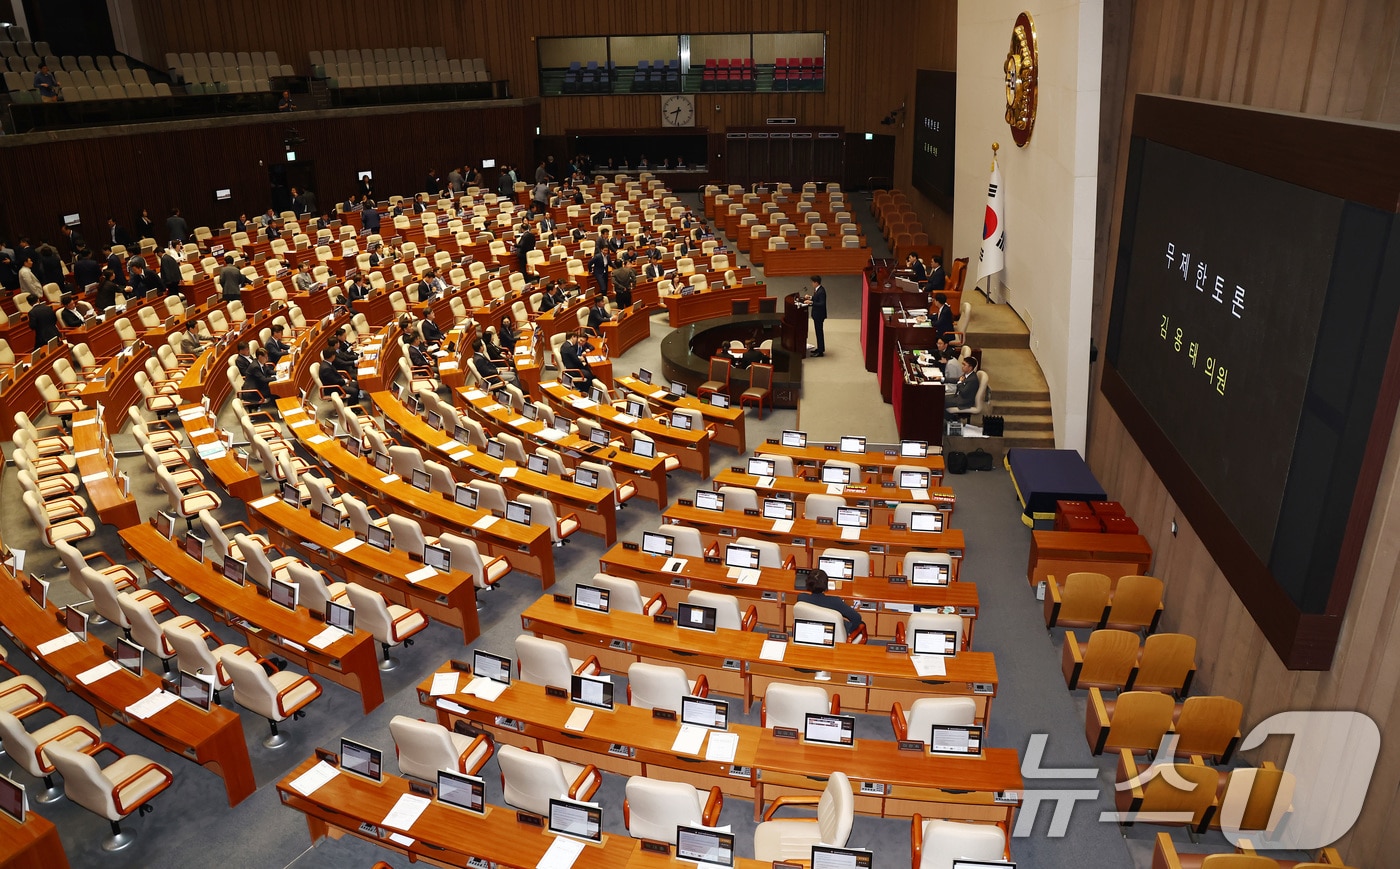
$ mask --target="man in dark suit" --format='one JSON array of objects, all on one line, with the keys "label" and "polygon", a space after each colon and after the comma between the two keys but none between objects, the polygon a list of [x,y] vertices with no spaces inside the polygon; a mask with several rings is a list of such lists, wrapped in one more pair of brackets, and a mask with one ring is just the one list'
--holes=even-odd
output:
[{"label": "man in dark suit", "polygon": [[[102,248],[102,259],[106,266],[113,271],[115,278],[120,282],[125,282],[126,278],[126,273],[125,264],[121,256],[112,252],[111,245],[103,243]],[[16,262],[24,262],[22,258]]]},{"label": "man in dark suit", "polygon": [[260,394],[262,402],[271,404],[275,399],[271,389],[271,385],[276,376],[275,365],[270,362],[269,354],[265,348],[260,348],[256,351],[255,358],[244,376],[244,388],[254,390]]},{"label": "man in dark suit", "polygon": [[436,367],[433,361],[426,353],[421,345],[422,339],[415,334],[410,334],[407,339],[407,346],[406,351],[410,367],[416,371],[427,371],[436,374]]},{"label": "man in dark suit", "polygon": [[612,318],[607,309],[607,296],[603,294],[599,294],[593,298],[593,304],[588,313],[588,327],[593,330],[596,334],[600,328],[602,323],[611,321]]},{"label": "man in dark suit", "polygon": [[358,192],[361,197],[370,197],[373,192],[373,184],[370,174],[363,174],[358,181]]},{"label": "man in dark suit", "polygon": [[821,276],[813,275],[810,279],[812,286],[810,296],[811,308],[810,315],[816,335],[816,349],[812,356],[819,357],[824,356],[825,347],[824,342],[824,322],[827,317],[827,293],[822,283]]},{"label": "man in dark suit", "polygon": [[358,400],[359,396],[358,386],[353,377],[345,375],[336,363],[336,351],[328,346],[322,353],[322,360],[319,364],[319,371],[322,387],[336,387],[342,390],[351,400]]},{"label": "man in dark suit", "polygon": [[361,212],[361,221],[363,233],[367,235],[380,233],[380,216],[377,210],[372,203],[367,202]]},{"label": "man in dark suit", "polygon": [[347,288],[348,300],[352,302],[358,300],[363,299],[368,297],[371,289],[368,282],[363,273],[357,275]]},{"label": "man in dark suit", "polygon": [[572,372],[581,372],[584,379],[581,390],[587,392],[587,386],[594,378],[593,372],[585,357],[586,337],[580,329],[570,333],[570,337],[560,346],[560,356],[564,371]]},{"label": "man in dark suit", "polygon": [[69,293],[63,297],[64,306],[59,313],[61,323],[64,328],[77,328],[82,326],[84,322],[82,314],[77,308],[77,295]]},{"label": "man in dark suit", "polygon": [[954,408],[969,408],[975,406],[977,393],[980,387],[980,379],[977,373],[979,365],[975,356],[967,356],[961,360],[963,373],[956,384],[954,393],[947,396],[945,402],[945,418],[951,421],[960,417],[952,412]]},{"label": "man in dark suit", "polygon": [[[151,290],[162,291],[163,287],[157,275],[144,267],[144,261],[138,258],[131,263],[131,269],[128,279],[128,286],[131,291],[129,295],[133,298],[142,298]],[[247,278],[240,273],[240,277],[247,282]]]},{"label": "man in dark suit", "polygon": [[650,280],[659,279],[664,275],[665,269],[658,260],[650,260],[643,269],[643,274],[646,279]]},{"label": "man in dark suit", "polygon": [[551,310],[556,307],[565,303],[566,299],[564,292],[558,282],[552,282],[545,290],[540,303],[540,309],[542,313]]},{"label": "man in dark suit", "polygon": [[529,252],[536,248],[537,238],[529,221],[521,224],[515,239],[515,245],[518,264],[518,269],[522,272],[526,271]]},{"label": "man in dark suit", "polygon": [[283,340],[285,329],[282,325],[277,324],[271,327],[271,336],[265,347],[267,351],[268,361],[274,366],[291,350],[290,345]]},{"label": "man in dark suit", "polygon": [[519,337],[515,327],[514,321],[510,315],[502,318],[498,328],[499,346],[508,353],[512,353]]},{"label": "man in dark suit", "polygon": [[35,348],[41,348],[51,339],[59,336],[57,315],[44,296],[30,293],[29,297],[30,309],[28,313],[28,320],[30,327],[34,334],[34,344]]},{"label": "man in dark suit", "polygon": [[161,279],[169,292],[177,291],[182,279],[180,268],[180,262],[174,255],[171,249],[167,248],[160,257],[160,271]]},{"label": "man in dark suit", "polygon": [[117,223],[114,217],[107,217],[107,227],[111,242],[114,246],[119,245],[130,247],[133,243],[132,237],[129,231]]},{"label": "man in dark suit", "polygon": [[236,346],[236,354],[234,358],[235,364],[241,375],[246,377],[250,368],[253,363],[253,359],[249,354],[247,341],[239,341]]},{"label": "man in dark suit", "polygon": [[595,281],[597,292],[605,296],[609,293],[609,269],[610,263],[608,253],[601,243],[595,249],[595,253],[589,261],[589,271]]},{"label": "man in dark suit", "polygon": [[444,336],[437,324],[433,321],[431,307],[425,305],[421,312],[421,333],[425,342],[430,346],[440,345]]},{"label": "man in dark suit", "polygon": [[934,331],[936,335],[942,335],[952,332],[954,328],[953,315],[951,308],[947,303],[947,296],[940,291],[933,294],[933,302],[931,316]]},{"label": "man in dark suit", "polygon": [[946,273],[943,267],[941,254],[933,254],[931,258],[933,265],[933,269],[929,274],[926,286],[930,292],[940,292],[944,290],[946,285],[947,277]]},{"label": "man in dark suit", "polygon": [[442,281],[437,277],[435,269],[430,268],[425,271],[422,279],[417,288],[417,301],[421,303],[427,302],[436,297],[445,287]]},{"label": "man in dark suit", "polygon": [[504,382],[518,383],[514,374],[503,363],[499,364],[491,358],[487,345],[480,337],[473,341],[473,364],[477,372],[486,382],[487,388],[494,388]]},{"label": "man in dark suit", "polygon": [[101,264],[96,260],[91,251],[84,251],[73,267],[73,273],[74,281],[79,290],[86,290],[90,285],[98,283],[101,278]]},{"label": "man in dark suit", "polygon": [[415,195],[412,206],[414,214],[421,214],[427,210],[428,205],[422,194]]}]

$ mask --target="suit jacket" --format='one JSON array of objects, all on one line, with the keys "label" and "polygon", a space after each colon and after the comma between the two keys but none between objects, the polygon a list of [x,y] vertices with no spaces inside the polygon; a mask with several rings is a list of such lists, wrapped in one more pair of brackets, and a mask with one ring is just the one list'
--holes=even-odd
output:
[{"label": "suit jacket", "polygon": [[421,348],[417,346],[410,346],[408,349],[408,354],[410,366],[414,368],[423,368],[432,369],[433,365]]},{"label": "suit jacket", "polygon": [[565,370],[580,370],[589,381],[593,379],[591,368],[577,346],[570,342],[565,342],[560,349],[560,356]]},{"label": "suit jacket", "polygon": [[609,321],[611,318],[605,307],[594,306],[589,309],[588,318],[588,326],[596,331],[602,323]]},{"label": "suit jacket", "polygon": [[104,281],[99,284],[94,305],[99,314],[103,312],[109,307],[115,305],[116,295],[120,289],[115,281]]},{"label": "suit jacket", "polygon": [[977,370],[961,377],[957,383],[954,394],[948,398],[947,404],[951,407],[972,407],[975,403],[977,392],[980,386],[980,378]]},{"label": "suit jacket", "polygon": [[651,262],[644,267],[643,274],[648,279],[656,279],[661,277],[664,273],[664,269],[659,263]]},{"label": "suit jacket", "polygon": [[944,303],[935,314],[933,320],[933,327],[936,334],[946,334],[952,332],[954,327],[952,311],[950,306]]},{"label": "suit jacket", "polygon": [[241,374],[246,377],[250,369],[254,364],[254,358],[239,354],[234,357],[235,364]]},{"label": "suit jacket", "polygon": [[319,363],[319,370],[322,386],[336,386],[344,389],[348,388],[348,382],[341,372],[332,364],[324,360]]},{"label": "suit jacket", "polygon": [[542,298],[540,304],[540,309],[542,313],[551,310],[558,305],[563,304],[565,300],[562,294],[556,295],[552,293],[546,293]]},{"label": "suit jacket", "polygon": [[500,379],[500,374],[497,366],[484,351],[474,353],[473,362],[478,373],[484,378],[495,378]]},{"label": "suit jacket", "polygon": [[28,317],[30,326],[34,334],[34,343],[36,348],[41,347],[51,339],[59,335],[57,316],[53,308],[47,304],[39,304],[30,309]]},{"label": "suit jacket", "polygon": [[289,345],[273,337],[269,340],[265,346],[269,359],[269,363],[274,365],[291,350]]},{"label": "suit jacket", "polygon": [[245,375],[245,387],[255,389],[269,399],[272,397],[271,384],[275,377],[275,368],[272,364],[262,365],[254,363],[249,368]]},{"label": "suit jacket", "polygon": [[443,333],[436,323],[429,319],[422,320],[422,334],[424,339],[431,344],[439,344],[443,339]]},{"label": "suit jacket", "polygon": [[120,225],[115,225],[111,231],[111,239],[114,245],[132,246],[133,242],[132,236],[128,230]]},{"label": "suit jacket", "polygon": [[823,320],[827,318],[827,293],[824,285],[818,285],[813,291],[811,305],[811,317],[814,319]]},{"label": "suit jacket", "polygon": [[947,275],[945,270],[941,265],[937,267],[929,274],[927,288],[932,292],[942,291],[946,287]]},{"label": "suit jacket", "polygon": [[178,285],[181,281],[182,277],[180,269],[180,263],[172,256],[167,253],[161,255],[160,264],[160,271],[162,280],[168,288]]},{"label": "suit jacket", "polygon": [[83,258],[74,263],[73,274],[77,287],[81,290],[85,289],[89,284],[99,283],[101,279],[101,264],[92,258]]},{"label": "suit jacket", "polygon": [[366,232],[373,233],[377,233],[380,228],[380,216],[377,210],[371,206],[367,206],[361,213],[361,220],[362,226]]}]

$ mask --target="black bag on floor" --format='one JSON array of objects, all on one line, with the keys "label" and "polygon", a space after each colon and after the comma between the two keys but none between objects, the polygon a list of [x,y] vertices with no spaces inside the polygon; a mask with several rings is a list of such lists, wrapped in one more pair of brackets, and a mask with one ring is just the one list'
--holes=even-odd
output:
[{"label": "black bag on floor", "polygon": [[979,448],[965,456],[965,463],[966,469],[970,471],[989,471],[993,470],[994,464],[993,456],[981,448]]},{"label": "black bag on floor", "polygon": [[968,469],[968,456],[965,452],[959,451],[950,451],[945,454],[945,468],[947,473],[960,475],[966,473]]},{"label": "black bag on floor", "polygon": [[999,415],[984,415],[983,420],[983,434],[988,437],[1000,437],[1004,436],[1004,417]]}]

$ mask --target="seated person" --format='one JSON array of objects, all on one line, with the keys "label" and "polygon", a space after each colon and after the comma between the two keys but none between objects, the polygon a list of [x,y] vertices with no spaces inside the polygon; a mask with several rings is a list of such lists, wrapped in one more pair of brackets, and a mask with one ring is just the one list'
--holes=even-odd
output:
[{"label": "seated person", "polygon": [[269,363],[275,366],[290,350],[290,346],[282,339],[286,328],[280,324],[276,324],[271,329],[271,337],[265,346]]},{"label": "seated person", "polygon": [[494,388],[504,382],[509,382],[515,385],[519,385],[515,373],[508,368],[504,360],[498,362],[489,352],[490,345],[480,337],[473,342],[473,363],[477,372],[485,381],[488,388]]},{"label": "seated person", "polygon": [[588,347],[587,337],[581,329],[569,333],[569,338],[560,346],[560,356],[563,370],[575,375],[581,373],[584,378],[584,384],[579,384],[586,393],[588,388],[587,384],[594,380],[594,375],[586,358]]},{"label": "seated person", "polygon": [[362,273],[355,276],[347,289],[348,301],[352,302],[362,299],[368,298],[371,288],[365,275]]},{"label": "seated person", "polygon": [[958,408],[969,408],[975,405],[977,392],[980,385],[980,380],[977,375],[978,362],[975,356],[969,356],[961,360],[962,375],[957,380],[953,391],[945,397],[945,417],[948,421],[962,418],[952,411]]},{"label": "seated person", "polygon": [[593,304],[588,313],[588,327],[596,333],[602,323],[611,321],[612,317],[607,310],[607,296],[601,293],[594,297]]},{"label": "seated person", "polygon": [[294,284],[297,290],[309,293],[324,289],[324,283],[316,281],[309,270],[302,270],[297,273],[294,278]]},{"label": "seated person", "polygon": [[336,350],[331,347],[322,350],[322,360],[319,364],[319,372],[322,386],[328,388],[338,388],[348,397],[354,400],[358,400],[360,395],[358,385],[352,369],[347,375],[336,362]]},{"label": "seated person", "polygon": [[770,361],[766,355],[757,347],[757,342],[753,340],[749,340],[746,345],[746,349],[742,356],[735,361],[735,365],[742,369],[748,368],[755,363],[761,363]]},{"label": "seated person", "polygon": [[507,316],[502,318],[498,328],[500,346],[505,353],[513,353],[514,347],[518,340],[518,334],[515,330],[515,323],[511,317]]},{"label": "seated person", "polygon": [[358,361],[356,352],[349,346],[347,342],[338,338],[333,338],[328,348],[332,351],[333,357],[332,362],[336,369],[352,379],[357,377]]},{"label": "seated person", "polygon": [[431,349],[442,343],[444,335],[439,326],[433,321],[431,309],[428,305],[422,309],[421,332],[424,341]]},{"label": "seated person", "polygon": [[540,309],[542,313],[547,312],[557,306],[564,304],[566,300],[564,292],[561,286],[558,282],[552,282],[545,289],[540,304]]},{"label": "seated person", "polygon": [[426,372],[436,376],[436,362],[424,351],[421,337],[410,332],[406,340],[406,354],[411,368],[416,372]]},{"label": "seated person", "polygon": [[270,403],[275,400],[270,386],[275,378],[275,366],[269,362],[268,354],[266,348],[258,348],[255,354],[253,363],[245,374],[244,386],[245,390],[253,390],[260,394],[261,403]]},{"label": "seated person", "polygon": [[864,623],[860,613],[842,599],[828,594],[829,578],[825,571],[819,569],[809,572],[806,582],[807,591],[797,597],[797,602],[806,602],[838,612],[844,619],[847,636],[852,634]]},{"label": "seated person", "polygon": [[63,296],[63,307],[60,312],[59,318],[61,325],[65,328],[80,328],[84,322],[84,315],[78,308],[78,302],[75,294],[70,293]]},{"label": "seated person", "polygon": [[953,343],[951,335],[944,334],[938,337],[934,348],[928,352],[944,370],[944,377],[947,382],[954,382],[962,375],[962,368],[960,360],[961,347]]},{"label": "seated person", "polygon": [[236,353],[234,360],[236,366],[240,374],[246,377],[250,368],[254,363],[253,357],[249,353],[249,347],[248,343],[245,339],[244,341],[238,341],[236,345]]},{"label": "seated person", "polygon": [[417,288],[417,302],[427,302],[441,294],[446,288],[445,282],[437,276],[435,269],[430,268],[425,271],[422,279]]},{"label": "seated person", "polygon": [[927,270],[917,252],[910,252],[907,257],[904,268],[911,273],[911,278],[922,285],[927,279]]}]

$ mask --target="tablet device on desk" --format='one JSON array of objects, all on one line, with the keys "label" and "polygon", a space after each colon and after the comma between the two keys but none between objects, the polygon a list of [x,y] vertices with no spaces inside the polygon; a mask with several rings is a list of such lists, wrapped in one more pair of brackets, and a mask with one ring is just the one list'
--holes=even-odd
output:
[{"label": "tablet device on desk", "polygon": [[866,438],[853,436],[841,436],[839,440],[839,451],[845,453],[857,453],[862,454],[866,452]]},{"label": "tablet device on desk", "polygon": [[574,377],[566,372],[560,372],[559,377],[559,382],[567,389],[572,389],[574,385]]},{"label": "tablet device on desk", "polygon": [[392,461],[387,453],[376,451],[374,454],[374,466],[379,471],[386,474],[391,472],[392,468]]},{"label": "tablet device on desk", "polygon": [[144,670],[144,659],[145,651],[143,647],[126,638],[118,638],[115,649],[116,655],[116,662],[121,666],[136,675],[141,676]]},{"label": "tablet device on desk", "polygon": [[820,478],[821,482],[829,484],[840,484],[842,485],[851,483],[851,473],[850,468],[842,466],[836,466],[824,465],[821,470],[821,474]]},{"label": "tablet device on desk", "polygon": [[484,782],[481,778],[443,770],[438,770],[437,797],[439,802],[477,814],[485,814]]},{"label": "tablet device on desk", "polygon": [[523,415],[530,421],[537,421],[539,416],[539,410],[537,406],[531,402],[528,402],[523,405],[522,410]]},{"label": "tablet device on desk", "polygon": [[633,448],[633,452],[637,455],[643,458],[654,458],[656,454],[656,446],[654,442],[640,437],[634,437]]},{"label": "tablet device on desk", "polygon": [[512,662],[509,658],[478,650],[474,650],[472,666],[474,675],[483,678],[509,685],[511,681]]},{"label": "tablet device on desk", "polygon": [[813,845],[811,856],[811,869],[868,869],[872,866],[873,854],[869,851],[821,845]]},{"label": "tablet device on desk", "polygon": [[25,824],[26,812],[26,802],[24,787],[4,775],[0,775],[0,810],[21,824]]},{"label": "tablet device on desk", "polygon": [[188,532],[185,537],[184,546],[187,556],[202,563],[204,547],[206,541],[201,537],[192,532]]},{"label": "tablet device on desk", "polygon": [[507,408],[512,408],[514,403],[512,394],[504,388],[498,388],[492,394],[496,402]]},{"label": "tablet device on desk", "polygon": [[775,476],[776,464],[774,460],[757,457],[752,457],[748,459],[746,470],[749,475],[761,477],[770,477]]},{"label": "tablet device on desk", "polygon": [[382,755],[381,750],[341,737],[340,770],[364,777],[375,782],[380,782],[382,778]]},{"label": "tablet device on desk", "polygon": [[836,526],[844,527],[866,528],[869,524],[869,508],[849,507],[837,507]]},{"label": "tablet device on desk", "polygon": [[937,532],[941,533],[944,529],[944,515],[942,511],[934,510],[930,511],[915,511],[910,514],[909,529],[916,532]]},{"label": "tablet device on desk", "polygon": [[713,607],[684,603],[678,603],[676,622],[676,627],[713,633],[717,626],[717,609]]},{"label": "tablet device on desk", "polygon": [[734,838],[732,834],[699,828],[678,825],[676,839],[676,855],[678,859],[700,863],[710,866],[732,867],[734,863]]},{"label": "tablet device on desk", "polygon": [[804,619],[795,619],[792,640],[795,644],[830,647],[835,647],[835,623]]},{"label": "tablet device on desk", "polygon": [[609,398],[605,391],[595,386],[592,390],[590,398],[596,403],[600,405],[605,405],[609,404]]},{"label": "tablet device on desk", "polygon": [[531,507],[523,503],[516,501],[509,501],[507,505],[505,518],[511,522],[527,526],[531,524]]},{"label": "tablet device on desk", "polygon": [[355,610],[351,607],[332,601],[328,601],[326,609],[326,620],[328,624],[347,633],[353,633]]},{"label": "tablet device on desk", "polygon": [[212,704],[213,688],[212,684],[194,674],[181,670],[178,679],[178,695],[180,699],[203,711],[209,711]]},{"label": "tablet device on desk", "polygon": [[435,411],[429,411],[426,416],[426,422],[432,429],[442,430],[442,418],[441,414]]},{"label": "tablet device on desk", "polygon": [[709,395],[711,405],[717,408],[723,409],[727,409],[731,407],[731,399],[729,395],[719,392],[714,392]]},{"label": "tablet device on desk", "polygon": [[580,584],[575,586],[574,595],[574,606],[580,608],[602,613],[607,613],[609,609],[609,590],[595,586]]},{"label": "tablet device on desk", "polygon": [[598,474],[594,471],[587,468],[579,467],[575,469],[574,482],[585,487],[596,489],[599,481]]},{"label": "tablet device on desk", "polygon": [[796,448],[805,448],[807,444],[807,435],[804,431],[788,430],[783,430],[781,437],[781,443],[783,446]]},{"label": "tablet device on desk", "polygon": [[425,542],[422,555],[423,563],[441,572],[451,572],[452,552],[446,547]]},{"label": "tablet device on desk", "polygon": [[30,596],[41,609],[46,607],[47,599],[47,595],[50,583],[47,581],[30,576],[28,587],[28,591]]},{"label": "tablet device on desk", "polygon": [[725,550],[725,566],[746,569],[757,569],[760,565],[760,553],[759,548],[735,544],[728,544]]},{"label": "tablet device on desk", "polygon": [[611,711],[614,707],[614,686],[610,680],[581,674],[571,674],[570,699],[573,703]]},{"label": "tablet device on desk", "polygon": [[155,527],[159,534],[167,539],[173,539],[173,535],[175,528],[175,517],[166,511],[159,511],[155,517]]},{"label": "tablet device on desk", "polygon": [[589,442],[597,446],[608,446],[609,439],[607,431],[601,428],[595,427],[590,430],[589,435]]},{"label": "tablet device on desk", "polygon": [[362,449],[360,438],[347,435],[344,440],[344,448],[353,456],[357,457],[361,455]]},{"label": "tablet device on desk", "polygon": [[296,484],[288,482],[282,482],[280,485],[280,494],[282,499],[286,504],[299,509],[301,505],[301,499],[299,490]]},{"label": "tablet device on desk", "polygon": [[503,444],[493,439],[487,441],[486,450],[489,457],[498,460],[504,460],[505,454],[505,448]]},{"label": "tablet device on desk", "polygon": [[918,562],[913,565],[910,578],[911,584],[917,586],[948,586],[950,579],[948,565],[925,562]]},{"label": "tablet device on desk", "polygon": [[299,586],[293,583],[289,583],[274,577],[271,581],[270,588],[270,597],[272,601],[290,610],[295,610],[299,601]]},{"label": "tablet device on desk", "polygon": [[853,716],[818,713],[806,713],[803,732],[804,741],[813,743],[846,746],[854,746],[854,728],[855,720]]},{"label": "tablet device on desk", "polygon": [[637,373],[637,379],[647,385],[651,385],[653,381],[653,376],[651,371],[642,367]]},{"label": "tablet device on desk", "polygon": [[221,567],[221,573],[227,579],[241,586],[245,584],[246,580],[246,563],[239,559],[230,555],[224,557]]},{"label": "tablet device on desk", "polygon": [[695,494],[694,505],[699,509],[721,512],[724,510],[725,497],[723,493],[706,490],[697,490]]},{"label": "tablet device on desk", "polygon": [[386,552],[392,550],[392,534],[389,529],[373,524],[367,525],[367,542],[372,546]]},{"label": "tablet device on desk", "polygon": [[925,489],[929,488],[930,475],[928,471],[919,471],[901,470],[899,475],[898,486],[905,489]]},{"label": "tablet device on desk", "polygon": [[466,445],[470,445],[473,439],[473,435],[471,430],[461,425],[457,425],[454,429],[453,438],[459,443]]},{"label": "tablet device on desk", "polygon": [[765,518],[777,520],[793,520],[795,516],[795,502],[782,498],[765,498],[763,502],[762,514]]},{"label": "tablet device on desk", "polygon": [[420,490],[426,492],[431,491],[432,483],[431,475],[425,470],[415,468],[411,470],[411,485]]},{"label": "tablet device on desk", "polygon": [[549,832],[593,842],[601,842],[601,808],[583,803],[566,800],[551,798],[549,802],[548,827]]},{"label": "tablet device on desk", "polygon": [[982,746],[983,728],[979,725],[960,726],[956,725],[932,725],[928,746],[930,754],[943,756],[964,757],[978,757],[982,755]]},{"label": "tablet device on desk", "polygon": [[669,391],[672,397],[685,397],[688,393],[688,387],[684,383],[672,380],[669,384]]},{"label": "tablet device on desk", "polygon": [[854,559],[834,556],[821,556],[818,560],[818,568],[826,573],[829,578],[840,580],[854,580]]},{"label": "tablet device on desk", "polygon": [[479,492],[466,484],[461,483],[457,483],[454,489],[454,502],[458,505],[468,509],[476,509],[478,504]]},{"label": "tablet device on desk", "polygon": [[670,558],[674,553],[674,537],[654,532],[643,532],[642,539],[642,550],[645,554]]},{"label": "tablet device on desk", "polygon": [[647,406],[640,401],[634,400],[628,400],[626,406],[627,413],[633,417],[642,418],[647,417]]},{"label": "tablet device on desk", "polygon": [[900,446],[900,456],[906,458],[926,458],[928,445],[926,441],[902,440]]},{"label": "tablet device on desk", "polygon": [[681,719],[683,724],[694,725],[716,730],[727,730],[729,707],[728,701],[690,696],[684,696],[681,700]]},{"label": "tablet device on desk", "polygon": [[693,427],[693,419],[687,414],[677,412],[673,412],[669,415],[670,425],[674,428],[685,431],[691,431]]},{"label": "tablet device on desk", "polygon": [[87,642],[87,628],[89,616],[72,605],[68,605],[63,608],[65,628],[71,633],[77,636],[80,642]]},{"label": "tablet device on desk", "polygon": [[958,653],[958,633],[954,631],[931,629],[914,629],[911,650],[913,654],[953,657]]},{"label": "tablet device on desk", "polygon": [[341,526],[342,518],[338,508],[333,504],[324,504],[319,513],[319,519],[322,524],[329,528],[338,530]]}]

